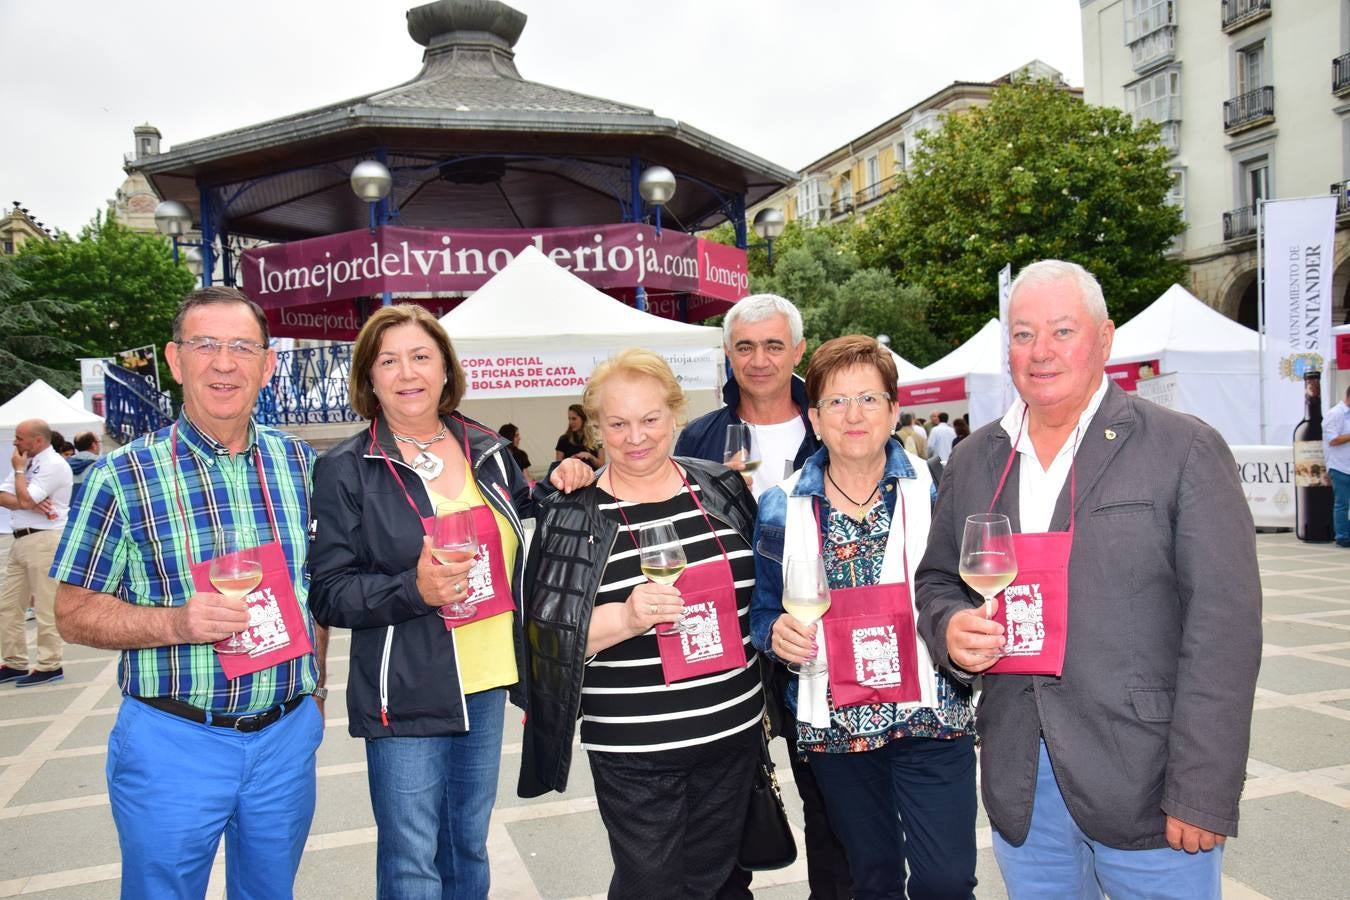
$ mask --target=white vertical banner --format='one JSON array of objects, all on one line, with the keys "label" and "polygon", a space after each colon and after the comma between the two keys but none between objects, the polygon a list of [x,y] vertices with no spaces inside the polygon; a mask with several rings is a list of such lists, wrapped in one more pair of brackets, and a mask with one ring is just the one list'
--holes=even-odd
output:
[{"label": "white vertical banner", "polygon": [[1265,430],[1263,442],[1287,445],[1304,409],[1303,374],[1315,368],[1322,371],[1322,398],[1328,397],[1328,366],[1335,353],[1330,342],[1336,196],[1330,196],[1266,201],[1262,204],[1265,341],[1261,365]]},{"label": "white vertical banner", "polygon": [[1009,365],[1009,353],[1010,333],[1009,310],[1012,275],[1011,264],[1004,266],[999,273],[999,317],[1001,328],[1001,362],[1003,393],[1001,409],[1006,411],[1013,403],[1017,395],[1011,376]]}]

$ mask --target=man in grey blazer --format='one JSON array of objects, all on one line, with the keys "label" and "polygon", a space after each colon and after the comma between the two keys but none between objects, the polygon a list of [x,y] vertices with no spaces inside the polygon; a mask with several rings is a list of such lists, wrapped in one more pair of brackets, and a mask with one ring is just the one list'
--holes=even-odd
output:
[{"label": "man in grey blazer", "polygon": [[1080,266],[1051,260],[1027,266],[1012,285],[1009,362],[1020,398],[1001,421],[984,426],[955,448],[940,486],[927,552],[916,575],[919,632],[934,658],[968,680],[996,663],[1004,629],[957,575],[965,517],[992,510],[1008,516],[1016,533],[1073,531],[1067,539],[1067,623],[1062,674],[989,674],[977,713],[983,801],[994,828],[994,849],[1011,897],[1163,897],[1219,899],[1222,843],[1236,832],[1261,644],[1260,593],[1253,528],[1230,451],[1220,436],[1204,423],[1126,394],[1103,376],[1114,333],[1097,280]]}]

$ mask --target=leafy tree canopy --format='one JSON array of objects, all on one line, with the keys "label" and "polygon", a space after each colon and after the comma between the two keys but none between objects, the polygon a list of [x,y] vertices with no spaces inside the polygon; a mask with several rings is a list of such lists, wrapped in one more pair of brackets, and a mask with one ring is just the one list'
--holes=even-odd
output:
[{"label": "leafy tree canopy", "polygon": [[1082,264],[1100,279],[1110,310],[1118,322],[1129,318],[1186,274],[1183,263],[1163,257],[1173,238],[1185,228],[1179,210],[1165,201],[1171,183],[1167,152],[1157,145],[1157,125],[1134,126],[1129,116],[1116,109],[1086,105],[1045,81],[1021,81],[995,89],[989,106],[946,117],[940,130],[927,135],[895,190],[860,224],[852,243],[865,266],[890,270],[900,282],[923,287],[936,299],[929,311],[930,329],[949,347],[968,337],[997,312],[997,272],[1007,263],[1016,270],[1040,258],[1061,258]]},{"label": "leafy tree canopy", "polygon": [[70,366],[53,367],[34,360],[49,359],[73,359],[79,355],[79,347],[60,336],[62,325],[75,311],[70,305],[42,297],[19,299],[20,295],[28,295],[30,286],[14,270],[14,263],[10,258],[0,257],[0,403],[6,402],[37,379],[42,379],[61,394],[69,394],[80,387],[78,369]]}]

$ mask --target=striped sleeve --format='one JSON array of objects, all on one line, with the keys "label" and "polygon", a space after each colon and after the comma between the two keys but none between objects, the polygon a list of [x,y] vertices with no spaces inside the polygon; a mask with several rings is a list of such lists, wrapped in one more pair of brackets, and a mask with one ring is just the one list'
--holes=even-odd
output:
[{"label": "striped sleeve", "polygon": [[125,529],[116,477],[111,465],[97,464],[91,467],[76,505],[71,511],[49,574],[55,580],[68,583],[97,592],[116,594],[127,569],[127,554],[124,541]]}]

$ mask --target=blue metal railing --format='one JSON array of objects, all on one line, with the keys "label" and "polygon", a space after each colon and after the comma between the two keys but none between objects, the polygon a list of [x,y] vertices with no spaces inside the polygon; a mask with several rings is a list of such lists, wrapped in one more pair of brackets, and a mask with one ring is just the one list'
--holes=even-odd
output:
[{"label": "blue metal railing", "polygon": [[142,435],[155,431],[172,423],[176,417],[173,401],[166,393],[156,390],[148,379],[125,368],[111,363],[105,363],[105,429],[121,443],[126,443]]},{"label": "blue metal railing", "polygon": [[324,346],[278,352],[278,364],[271,380],[260,392],[254,415],[260,423],[272,425],[292,425],[357,422],[362,420],[351,409],[348,393],[348,380],[353,344],[331,344]]}]

